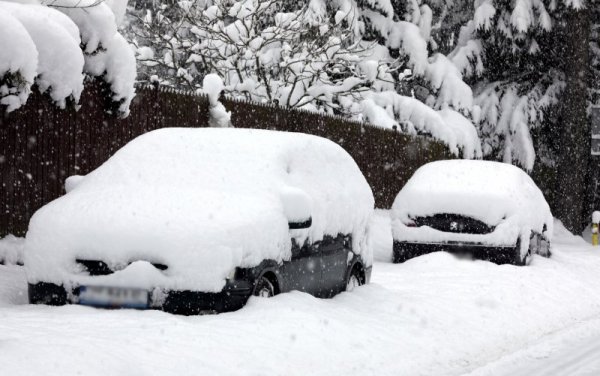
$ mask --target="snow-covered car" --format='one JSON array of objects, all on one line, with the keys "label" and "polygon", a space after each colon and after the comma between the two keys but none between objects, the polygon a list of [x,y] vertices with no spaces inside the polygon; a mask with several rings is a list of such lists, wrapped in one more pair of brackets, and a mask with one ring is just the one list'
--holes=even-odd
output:
[{"label": "snow-covered car", "polygon": [[239,129],[189,129],[171,128],[150,132],[133,140],[97,169],[85,176],[67,178],[65,195],[39,209],[31,219],[25,243],[25,258],[30,302],[58,305],[69,303],[109,307],[153,308],[178,313],[220,312],[240,309],[251,295],[268,296],[297,289],[321,297],[328,297],[370,281],[372,253],[368,246],[368,224],[374,208],[374,198],[369,186],[353,159],[338,145],[326,139],[305,134]]},{"label": "snow-covered car", "polygon": [[551,211],[542,193],[529,176],[519,168],[505,163],[471,160],[448,160],[429,163],[418,169],[396,197],[392,209],[393,261],[398,262],[435,251],[445,251],[491,261],[499,264],[508,263],[519,265],[528,264],[533,254],[549,257],[553,222]]}]

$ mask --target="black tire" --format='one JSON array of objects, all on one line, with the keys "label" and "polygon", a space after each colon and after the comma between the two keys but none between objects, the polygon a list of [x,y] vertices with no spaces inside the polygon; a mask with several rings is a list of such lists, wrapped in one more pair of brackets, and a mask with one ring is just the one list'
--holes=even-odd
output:
[{"label": "black tire", "polygon": [[263,275],[257,281],[254,288],[253,295],[259,297],[273,297],[276,293],[275,285],[268,277]]},{"label": "black tire", "polygon": [[522,258],[521,253],[521,238],[519,237],[516,243],[515,248],[515,265],[520,266],[528,266],[531,261],[532,254],[531,249],[531,247],[529,247],[526,254]]},{"label": "black tire", "polygon": [[354,267],[349,275],[347,280],[346,282],[346,286],[345,291],[351,292],[352,291],[357,287],[364,285],[364,277],[358,267]]}]

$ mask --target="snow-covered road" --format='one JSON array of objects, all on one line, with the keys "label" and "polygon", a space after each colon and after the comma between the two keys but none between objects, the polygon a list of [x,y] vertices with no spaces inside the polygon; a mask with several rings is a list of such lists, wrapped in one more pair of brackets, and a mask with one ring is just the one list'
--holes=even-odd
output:
[{"label": "snow-covered road", "polygon": [[600,316],[599,316],[565,328],[543,337],[530,346],[528,346],[480,368],[467,375],[470,376],[528,376],[532,375],[547,376],[559,375],[580,376],[597,376],[600,372]]},{"label": "snow-covered road", "polygon": [[552,373],[554,369],[584,370],[583,375],[599,374],[600,362],[596,361],[600,340],[600,250],[591,247],[578,238],[559,232],[552,259],[535,257],[530,267],[498,266],[487,262],[459,260],[445,253],[430,254],[399,265],[375,263],[372,284],[329,300],[321,300],[302,293],[284,294],[271,299],[252,299],[242,311],[212,316],[184,317],[151,311],[107,311],[78,306],[52,307],[26,305],[25,279],[21,268],[0,266],[0,374],[13,375],[170,375],[458,375],[472,372],[473,376],[511,374],[573,374],[569,372]]}]

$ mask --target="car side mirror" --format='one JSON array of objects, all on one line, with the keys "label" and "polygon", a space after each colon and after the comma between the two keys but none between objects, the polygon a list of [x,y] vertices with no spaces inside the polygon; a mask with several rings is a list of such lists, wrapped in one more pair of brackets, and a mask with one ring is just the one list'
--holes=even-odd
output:
[{"label": "car side mirror", "polygon": [[65,192],[68,193],[77,187],[85,177],[85,176],[78,175],[74,175],[69,177],[65,180],[64,189],[65,187]]},{"label": "car side mirror", "polygon": [[312,218],[311,214],[312,200],[303,190],[292,187],[285,187],[280,193],[284,214],[288,221],[289,229],[303,229],[310,228],[312,224]]}]

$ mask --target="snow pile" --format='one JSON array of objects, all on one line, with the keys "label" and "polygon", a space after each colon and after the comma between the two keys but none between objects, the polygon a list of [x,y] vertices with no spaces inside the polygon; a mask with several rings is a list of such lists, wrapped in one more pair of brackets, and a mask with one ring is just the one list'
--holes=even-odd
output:
[{"label": "snow pile", "polygon": [[7,106],[7,111],[13,111],[25,103],[32,84],[36,84],[40,92],[47,93],[59,107],[64,108],[69,103],[78,103],[83,88],[84,73],[103,77],[111,86],[114,101],[118,103],[120,114],[126,115],[135,91],[133,87],[136,74],[136,64],[134,55],[125,41],[117,32],[115,16],[107,4],[91,0],[55,0],[47,4],[33,0],[26,3],[0,1],[1,23],[0,30],[6,28],[5,32],[0,33],[0,99],[2,104]]},{"label": "snow pile", "polygon": [[[367,229],[374,203],[370,188],[353,160],[341,147],[328,140],[303,134],[235,129],[182,129],[172,128],[150,132],[133,140],[100,167],[70,187],[69,193],[40,209],[31,219],[27,235],[25,260],[29,282],[47,281],[72,286],[87,281],[74,259],[100,259],[121,272],[100,278],[94,277],[94,283],[117,284],[127,282],[128,286],[220,291],[234,267],[254,267],[265,259],[280,261],[291,259],[291,243],[288,223],[310,212],[313,226],[305,230],[294,230],[299,242],[320,240],[325,235],[352,234],[354,251],[370,264],[372,255],[367,243]],[[168,269],[147,279],[147,268],[126,266],[135,260],[166,264]]]},{"label": "snow pile", "polygon": [[393,240],[391,228],[391,214],[389,210],[376,209],[372,217],[369,231],[369,238],[371,242],[371,246],[373,251],[373,256],[375,261],[384,262],[391,262],[393,255]]},{"label": "snow pile", "polygon": [[223,80],[217,74],[209,74],[204,77],[203,84],[203,91],[208,95],[210,108],[209,109],[209,126],[223,128],[231,126],[231,113],[227,111],[224,106],[219,100],[219,98],[224,88]]},{"label": "snow pile", "polygon": [[[551,239],[553,220],[548,204],[540,190],[526,173],[517,167],[503,163],[484,161],[453,160],[433,162],[419,168],[397,196],[392,207],[392,221],[394,239],[410,241],[426,239],[433,242],[446,241],[446,240],[480,242],[484,244],[514,245],[520,235],[522,249],[528,249],[531,230],[542,234],[545,225],[547,229],[546,236]],[[479,220],[496,228],[492,234],[480,235],[442,232],[426,226],[414,228],[405,226],[412,218],[444,213],[465,215]]]},{"label": "snow pile", "polygon": [[23,254],[25,242],[25,238],[19,238],[12,235],[8,235],[5,237],[0,239],[0,264],[9,265],[23,265]]}]

